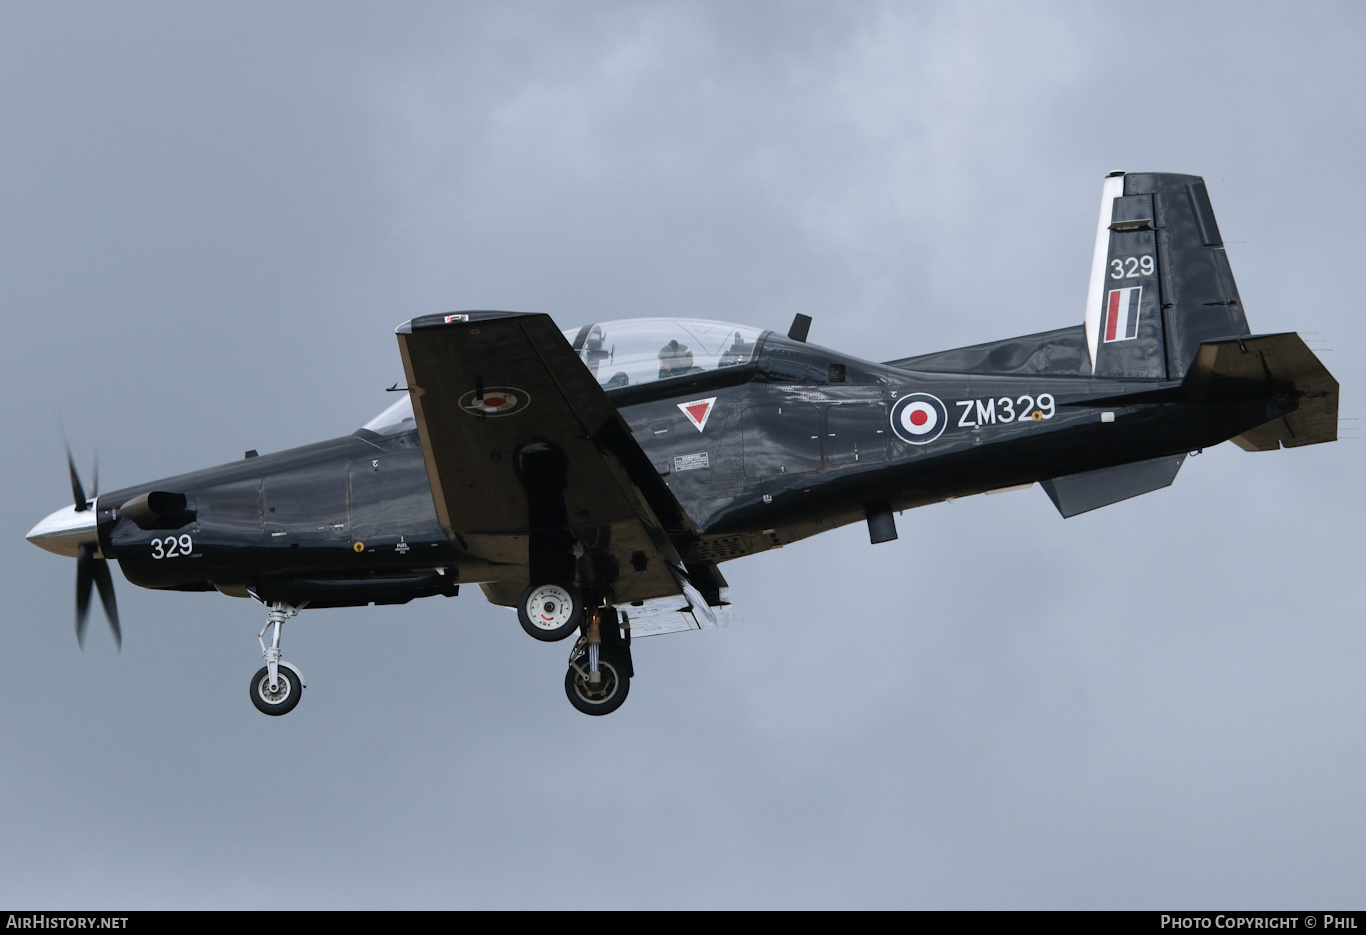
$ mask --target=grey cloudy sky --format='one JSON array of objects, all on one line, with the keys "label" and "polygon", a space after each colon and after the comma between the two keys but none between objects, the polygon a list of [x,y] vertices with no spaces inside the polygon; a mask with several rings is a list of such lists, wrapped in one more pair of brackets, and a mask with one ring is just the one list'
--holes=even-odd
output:
[{"label": "grey cloudy sky", "polygon": [[126,636],[121,654],[98,627],[79,653],[70,624],[75,565],[25,544],[24,531],[69,498],[60,431],[109,488],[350,432],[389,402],[381,390],[403,375],[392,328],[415,314],[480,306],[546,312],[562,323],[675,313],[785,329],[796,311],[813,315],[812,341],[879,360],[1081,322],[1101,179],[1112,168],[1205,175],[1254,332],[1302,331],[1341,381],[1344,416],[1361,413],[1360,269],[1366,16],[1359,4],[474,3],[0,4],[0,381],[6,403],[0,566],[7,609],[0,632],[0,904],[48,907],[1360,907],[1366,863],[1360,442],[1254,455],[1224,445],[1188,461],[1173,488],[1064,522],[1038,489],[905,513],[897,543],[870,548],[864,528],[851,527],[725,567],[743,623],[638,643],[632,698],[610,718],[581,717],[563,699],[564,646],[535,644],[476,592],[399,607],[308,612],[286,628],[285,652],[310,678],[304,703],[287,718],[264,719],[246,698],[263,616],[255,602],[139,590],[115,575]]}]

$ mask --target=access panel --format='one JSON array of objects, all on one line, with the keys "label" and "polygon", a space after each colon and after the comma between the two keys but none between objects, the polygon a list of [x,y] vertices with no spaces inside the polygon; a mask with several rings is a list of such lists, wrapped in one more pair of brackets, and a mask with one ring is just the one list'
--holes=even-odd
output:
[{"label": "access panel", "polygon": [[753,406],[744,410],[742,417],[743,451],[746,477],[754,478],[819,471],[821,467],[820,410],[815,405],[785,403]]},{"label": "access panel", "polygon": [[830,406],[826,408],[824,445],[827,462],[833,466],[841,466],[881,461],[887,457],[887,442],[888,420],[885,408],[881,403],[850,403]]}]

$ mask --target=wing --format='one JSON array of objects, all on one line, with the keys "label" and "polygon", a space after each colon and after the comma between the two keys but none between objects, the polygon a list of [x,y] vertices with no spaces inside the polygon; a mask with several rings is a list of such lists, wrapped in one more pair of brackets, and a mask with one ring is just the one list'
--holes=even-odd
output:
[{"label": "wing", "polygon": [[688,519],[595,379],[548,316],[504,311],[418,317],[399,328],[398,337],[438,517],[447,534],[463,552],[499,567],[499,583],[484,587],[491,600],[510,605],[530,578],[570,580],[619,604],[684,594],[687,579],[675,542],[697,537]]}]

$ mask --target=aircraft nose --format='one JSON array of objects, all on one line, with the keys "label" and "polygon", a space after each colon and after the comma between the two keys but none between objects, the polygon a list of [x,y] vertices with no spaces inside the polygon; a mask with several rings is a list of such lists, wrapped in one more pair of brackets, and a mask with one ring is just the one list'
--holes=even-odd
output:
[{"label": "aircraft nose", "polygon": [[77,556],[79,546],[83,543],[98,541],[96,511],[89,508],[79,511],[71,504],[50,514],[31,529],[26,536],[27,540],[37,546],[52,553],[72,557]]}]

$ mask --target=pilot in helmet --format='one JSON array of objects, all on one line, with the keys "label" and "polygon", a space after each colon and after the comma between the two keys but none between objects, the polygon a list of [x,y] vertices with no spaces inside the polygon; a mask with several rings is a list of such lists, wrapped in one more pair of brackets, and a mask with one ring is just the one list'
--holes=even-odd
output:
[{"label": "pilot in helmet", "polygon": [[693,355],[687,346],[674,339],[664,346],[659,353],[660,368],[659,379],[664,379],[683,375],[693,371]]}]

